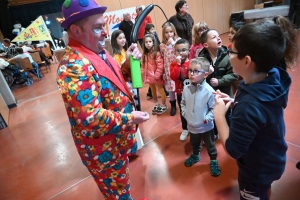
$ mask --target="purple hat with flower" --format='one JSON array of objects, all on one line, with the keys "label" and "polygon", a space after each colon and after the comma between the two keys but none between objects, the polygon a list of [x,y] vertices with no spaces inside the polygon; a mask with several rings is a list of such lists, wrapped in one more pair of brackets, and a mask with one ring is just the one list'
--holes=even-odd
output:
[{"label": "purple hat with flower", "polygon": [[70,25],[79,20],[96,14],[100,14],[105,12],[107,8],[106,6],[99,6],[96,0],[65,0],[62,6],[62,10],[63,16],[66,19],[62,22],[61,26],[64,28],[68,28]]}]

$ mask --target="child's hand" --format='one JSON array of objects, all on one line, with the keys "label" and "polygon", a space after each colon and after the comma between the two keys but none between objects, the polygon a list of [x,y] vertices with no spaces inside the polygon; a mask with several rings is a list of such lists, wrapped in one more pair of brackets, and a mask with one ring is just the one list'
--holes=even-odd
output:
[{"label": "child's hand", "polygon": [[170,38],[169,36],[168,43],[174,45],[175,42],[173,38],[171,37]]},{"label": "child's hand", "polygon": [[226,105],[228,102],[233,103],[234,101],[234,99],[230,97],[230,96],[226,94],[221,92],[220,90],[216,90],[216,91],[212,93],[216,96],[217,94],[221,100],[222,99]]},{"label": "child's hand", "polygon": [[215,100],[214,115],[215,117],[219,117],[223,116],[224,117],[228,109],[231,104],[231,102],[227,102],[226,105],[222,98],[220,94],[216,94],[215,96]]},{"label": "child's hand", "polygon": [[180,55],[176,57],[176,61],[178,65],[181,65],[181,61],[182,57]]},{"label": "child's hand", "polygon": [[208,74],[209,74],[209,75],[213,73],[214,72],[214,68],[211,64],[210,66]]},{"label": "child's hand", "polygon": [[215,87],[218,86],[218,79],[214,78],[211,78],[210,82],[211,86]]}]

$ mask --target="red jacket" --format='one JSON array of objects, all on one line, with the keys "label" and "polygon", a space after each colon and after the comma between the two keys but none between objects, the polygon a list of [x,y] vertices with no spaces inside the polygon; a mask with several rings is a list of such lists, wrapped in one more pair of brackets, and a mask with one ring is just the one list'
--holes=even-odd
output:
[{"label": "red jacket", "polygon": [[149,53],[149,54],[145,56],[145,63],[144,65],[142,60],[142,68],[143,82],[146,83],[154,84],[159,85],[163,85],[164,83],[163,77],[164,69],[163,64],[163,60],[160,52],[157,52],[156,58],[154,61],[154,58],[153,53]]},{"label": "red jacket", "polygon": [[143,22],[142,22],[138,32],[138,39],[142,39],[144,38],[145,28],[146,24],[151,23],[152,23],[152,20],[150,16],[146,16],[146,17]]},{"label": "red jacket", "polygon": [[189,79],[188,73],[190,60],[189,60],[179,65],[178,66],[177,62],[173,62],[170,66],[170,77],[175,83],[175,92],[178,94],[182,94],[183,88],[183,82],[185,79]]}]

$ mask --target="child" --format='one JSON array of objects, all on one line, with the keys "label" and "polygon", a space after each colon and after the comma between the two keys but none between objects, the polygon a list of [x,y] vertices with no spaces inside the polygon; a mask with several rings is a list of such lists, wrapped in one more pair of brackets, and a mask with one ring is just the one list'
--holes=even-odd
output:
[{"label": "child", "polygon": [[153,34],[154,35],[156,40],[157,40],[157,44],[160,45],[161,42],[160,41],[158,37],[156,32],[155,27],[152,23],[148,23],[147,25],[146,23],[145,30],[145,34]]},{"label": "child", "polygon": [[[153,34],[155,37],[158,45],[160,45],[160,41],[158,37],[156,32],[155,27],[152,23],[148,23],[147,25],[146,23],[145,30],[145,34]],[[150,86],[148,89],[147,95],[147,99],[151,99],[153,98]],[[164,86],[164,90],[167,97],[169,96],[169,92],[167,91],[166,90]]]},{"label": "child", "polygon": [[182,111],[182,115],[187,121],[187,126],[190,133],[190,143],[193,149],[193,152],[189,158],[185,162],[185,166],[189,167],[196,163],[200,161],[200,157],[201,143],[202,139],[205,142],[210,159],[210,172],[212,176],[219,176],[221,172],[218,165],[217,156],[217,150],[215,145],[214,136],[214,125],[213,121],[214,117],[213,109],[215,104],[214,99],[213,88],[204,80],[208,75],[210,64],[205,58],[201,57],[202,58],[195,58],[190,61],[189,75],[190,85],[185,86],[182,94],[181,107]]},{"label": "child", "polygon": [[182,124],[182,128],[183,130],[180,136],[180,140],[182,141],[186,140],[186,139],[188,135],[187,123],[186,119],[182,116],[181,104],[181,100],[182,96],[183,86],[189,84],[188,73],[189,67],[189,63],[190,61],[188,57],[189,55],[190,44],[188,43],[190,42],[185,39],[181,39],[177,41],[175,45],[175,49],[176,61],[172,62],[170,66],[170,75],[171,79],[175,82],[175,89],[177,96],[177,100],[180,110],[180,115]]},{"label": "child", "polygon": [[[241,22],[237,22],[232,25],[232,27],[230,27],[228,38],[230,43],[227,47],[229,48],[227,49],[231,49],[232,43],[232,39],[236,32],[244,25],[245,25],[245,23],[240,21]],[[236,81],[232,84],[233,94],[235,94],[242,79],[242,77],[240,76],[238,76],[238,80]]]},{"label": "child", "polygon": [[200,38],[203,32],[209,28],[205,22],[200,22],[196,24],[193,29],[193,43],[190,49],[189,59],[192,59],[196,57],[203,48],[203,46],[201,42]]},{"label": "child", "polygon": [[[143,46],[142,69],[143,79],[144,83],[148,83],[151,89],[153,98],[155,105],[152,111],[152,114],[162,114],[167,111],[166,100],[166,96],[163,87],[164,83],[163,76],[164,69],[163,65],[163,61],[160,54],[158,45],[154,35],[152,34],[146,34],[144,37]],[[156,86],[162,97],[162,105],[159,104],[157,99]]]},{"label": "child", "polygon": [[245,25],[245,22],[240,21],[235,23],[230,27],[229,32],[228,38],[230,43],[227,47],[229,48],[227,49],[231,49],[232,43],[232,39],[236,32],[244,25]]},{"label": "child", "polygon": [[122,64],[126,61],[126,52],[128,47],[127,44],[124,32],[120,30],[116,30],[112,33],[111,40],[111,44],[113,53],[113,57],[119,65],[121,68]]},{"label": "child", "polygon": [[297,64],[299,53],[299,49],[297,45],[297,30],[295,30],[293,25],[291,21],[290,21],[286,18],[282,16],[279,15],[275,17],[274,16],[273,20],[275,24],[279,25],[282,29],[285,35],[286,41],[286,49],[284,59],[283,57],[277,65],[278,66],[285,70],[288,68],[291,69]]},{"label": "child", "polygon": [[170,64],[176,60],[174,44],[180,39],[177,34],[175,28],[173,24],[169,22],[167,22],[163,25],[162,32],[162,42],[160,45],[160,51],[163,58],[164,72],[164,78],[166,90],[169,92],[169,95],[171,107],[170,113],[171,117],[176,115],[176,106],[175,89],[175,85],[174,81],[170,78]]},{"label": "child", "polygon": [[128,46],[127,48],[127,43],[124,32],[120,30],[115,30],[112,34],[111,39],[111,43],[113,54],[113,56],[114,60],[118,63],[124,75],[124,78],[128,87],[132,93],[135,99],[136,98],[134,95],[135,93],[132,88],[130,71],[128,70],[131,68],[127,67],[123,67],[121,66],[126,65],[127,55],[126,50],[127,52]]},{"label": "child", "polygon": [[[219,89],[222,92],[227,94],[231,97],[233,97],[233,93],[232,84],[238,79],[238,75],[232,71],[232,67],[229,61],[229,55],[228,57],[227,47],[222,45],[221,39],[217,31],[213,29],[209,29],[201,34],[201,42],[204,47],[199,54],[198,57],[205,57],[209,61],[211,66],[210,68],[209,75],[206,79],[207,83],[209,83],[215,90]],[[226,115],[228,126],[230,123],[231,109],[229,109]],[[215,126],[215,133],[217,138],[218,132]]]},{"label": "child", "polygon": [[240,85],[233,104],[232,120],[229,128],[224,117],[227,109],[231,103],[226,103],[221,99],[229,96],[217,91],[215,98],[216,104],[214,110],[215,116],[215,120],[219,133],[222,145],[227,153],[236,160],[239,168],[238,177],[240,196],[241,199],[254,199],[269,200],[268,193],[270,191],[272,182],[279,179],[285,170],[287,145],[285,139],[284,109],[287,105],[288,94],[291,83],[291,79],[286,71],[275,66],[284,55],[285,49],[285,39],[281,28],[273,23],[267,22],[255,22],[244,25],[235,35],[232,41],[232,50],[228,51],[230,56],[230,61],[233,67],[233,71],[243,76],[243,80]]}]

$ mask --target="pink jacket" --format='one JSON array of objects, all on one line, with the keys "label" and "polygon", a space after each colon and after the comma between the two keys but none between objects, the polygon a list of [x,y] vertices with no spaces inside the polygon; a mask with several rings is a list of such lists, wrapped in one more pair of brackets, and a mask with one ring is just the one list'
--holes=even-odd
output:
[{"label": "pink jacket", "polygon": [[154,61],[154,57],[152,53],[149,53],[149,54],[145,56],[145,63],[144,65],[142,60],[142,72],[143,82],[146,84],[154,84],[163,85],[164,83],[163,77],[164,69],[163,64],[163,60],[161,55],[160,52],[157,52],[156,58]]},{"label": "pink jacket", "polygon": [[190,49],[189,59],[191,60],[192,59],[198,57],[199,52],[203,49],[203,45],[200,43],[198,44],[193,44]]}]

